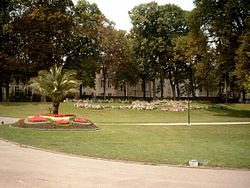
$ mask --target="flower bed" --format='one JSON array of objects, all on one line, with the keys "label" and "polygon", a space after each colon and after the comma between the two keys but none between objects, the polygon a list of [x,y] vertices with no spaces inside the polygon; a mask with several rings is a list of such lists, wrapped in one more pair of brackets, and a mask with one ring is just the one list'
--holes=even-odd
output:
[{"label": "flower bed", "polygon": [[77,103],[73,105],[76,107],[77,107],[89,109],[101,110],[102,109],[128,109],[145,110],[153,110],[157,109],[157,106],[155,104],[146,102],[144,101],[134,101],[131,105],[117,106],[111,106],[101,105],[89,104]]},{"label": "flower bed", "polygon": [[60,114],[56,115],[52,114],[39,114],[41,115],[37,115],[26,118],[21,118],[17,123],[13,124],[14,127],[29,128],[48,129],[86,129],[95,130],[99,128],[96,126],[90,121],[84,118],[76,117],[75,115],[69,114]]},{"label": "flower bed", "polygon": [[[121,106],[113,106],[99,105],[91,104],[77,103],[73,105],[76,107],[77,107],[89,109],[94,109],[98,110],[105,109],[126,109],[145,110],[154,110],[159,109],[162,111],[170,111],[177,112],[186,111],[188,108],[188,102],[186,101],[179,101],[167,100],[164,100],[160,101],[154,101],[150,103],[149,102],[141,101],[133,101],[131,105]],[[206,106],[201,106],[190,104],[190,109],[195,110],[197,110],[207,108]]]},{"label": "flower bed", "polygon": [[[177,112],[186,111],[188,108],[188,101],[177,101],[169,100],[165,100],[159,103],[161,106],[161,110],[164,111],[170,111]],[[189,108],[192,110],[198,110],[208,108],[205,106],[201,106],[190,104]]]}]

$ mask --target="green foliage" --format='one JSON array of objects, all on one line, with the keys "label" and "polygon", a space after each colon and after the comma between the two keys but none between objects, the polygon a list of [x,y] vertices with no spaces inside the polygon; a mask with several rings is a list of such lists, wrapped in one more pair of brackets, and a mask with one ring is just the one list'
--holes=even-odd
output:
[{"label": "green foliage", "polygon": [[[236,66],[235,75],[237,76],[239,84],[242,86],[244,84],[248,85],[249,81],[250,69],[250,31],[247,31],[242,37],[241,35],[240,42],[241,42],[240,46],[236,52],[237,56],[236,57]],[[246,89],[250,89],[249,88],[245,86]]]},{"label": "green foliage", "polygon": [[115,74],[114,79],[113,79],[115,84],[121,84],[126,90],[126,85],[129,84],[133,85],[137,83],[138,77],[138,68],[135,62],[135,60],[133,56],[132,42],[126,32],[121,30],[117,32],[117,41],[119,44],[119,48],[120,48],[117,55],[119,56],[119,60],[113,65],[113,67]]},{"label": "green foliage", "polygon": [[194,11],[189,12],[186,16],[187,23],[189,32],[186,36],[182,36],[175,39],[175,55],[174,60],[178,62],[179,61],[186,64],[185,71],[186,69],[186,75],[183,77],[189,79],[191,88],[192,96],[195,97],[195,90],[198,89],[203,90],[203,89],[207,90],[207,97],[210,90],[216,90],[217,82],[215,74],[216,72],[216,68],[214,54],[214,50],[208,46],[208,36],[201,30],[202,24],[200,19],[196,17],[197,9],[192,10]]},{"label": "green foliage", "polygon": [[96,4],[91,4],[86,1],[82,0],[78,1],[74,8],[74,13],[73,17],[75,25],[74,33],[74,37],[72,38],[72,42],[69,46],[69,53],[67,54],[67,58],[65,67],[71,69],[77,70],[77,77],[81,80],[84,87],[91,86],[89,87],[94,87],[95,83],[95,74],[98,67],[98,62],[100,50],[100,38],[98,32],[98,28],[101,24],[102,18],[103,16],[101,12],[98,8]]},{"label": "green foliage", "polygon": [[75,71],[71,70],[63,71],[63,66],[56,67],[58,66],[54,65],[55,66],[51,67],[49,71],[43,70],[38,72],[38,77],[31,78],[30,83],[30,87],[43,94],[51,98],[52,101],[60,102],[62,100],[68,95],[73,92],[74,92],[76,88],[79,84],[78,80],[75,79],[76,73]]},{"label": "green foliage", "polygon": [[76,89],[79,85],[79,81],[75,79],[76,75],[76,72],[72,70],[68,70],[64,71],[62,66],[57,67],[56,65],[52,66],[49,71],[43,70],[38,72],[38,77],[31,78],[30,83],[30,87],[34,89],[36,91],[47,96],[52,100],[54,109],[53,113],[58,113],[58,109],[60,102],[64,99],[70,94],[76,92]]},{"label": "green foliage", "polygon": [[159,6],[156,2],[150,2],[152,3],[142,4],[137,6],[129,13],[132,21],[133,27],[131,31],[132,39],[133,39],[135,56],[136,57],[139,69],[139,75],[143,82],[150,80],[150,81],[160,77],[162,80],[167,76],[173,84],[173,90],[175,87],[174,78],[179,76],[176,73],[176,68],[172,62],[171,62],[173,50],[173,39],[178,36],[186,34],[186,28],[185,21],[184,17],[185,13],[182,9],[177,6],[169,4]]},{"label": "green foliage", "polygon": [[[234,89],[232,88],[238,89],[235,86],[235,77],[233,73],[235,69],[236,65],[236,51],[239,47],[240,43],[240,36],[244,34],[249,28],[248,27],[249,12],[250,6],[247,0],[228,0],[224,1],[206,0],[194,0],[197,7],[197,19],[201,20],[202,28],[212,41],[215,47],[216,51],[216,61],[218,68],[218,75],[221,83],[220,86],[224,88],[226,100],[229,97],[228,88]],[[242,88],[242,84],[238,85]]]},{"label": "green foliage", "polygon": [[244,82],[244,86],[249,94],[250,94],[250,71],[249,73],[246,77],[246,81]]},{"label": "green foliage", "polygon": [[39,70],[44,69],[53,64],[61,62],[67,53],[67,45],[69,45],[72,33],[73,25],[71,13],[73,3],[69,0],[65,0],[59,1],[55,0],[49,1],[33,1],[21,0],[17,1],[12,12],[10,12],[11,20],[8,26],[7,34],[11,37],[11,44],[12,42],[11,50],[13,51],[15,59],[19,64],[17,72],[20,72],[22,76],[16,77],[26,83],[29,79],[29,78],[36,75]]},{"label": "green foliage", "polygon": [[[153,97],[156,92],[155,79],[160,80],[161,93],[163,98],[164,79],[169,79],[174,99],[176,93],[180,96],[181,85],[185,84],[189,78],[193,96],[195,97],[195,89],[206,90],[208,97],[210,92],[217,93],[222,97],[238,96],[240,91],[245,93],[246,76],[249,72],[249,13],[250,5],[247,0],[194,0],[196,7],[192,12],[183,11],[180,7],[171,4],[159,5],[155,2],[141,4],[133,8],[129,13],[133,26],[130,35],[123,31],[117,31],[114,27],[114,23],[105,18],[97,6],[84,0],[79,0],[75,6],[71,0],[2,0],[0,10],[0,88],[5,87],[7,96],[9,84],[14,78],[17,82],[22,81],[25,85],[31,77],[36,76],[38,71],[46,69],[52,65],[64,62],[65,68],[77,70],[77,79],[82,81],[81,86],[86,87],[94,87],[96,71],[102,69],[104,84],[106,84],[106,80],[113,80],[116,85],[122,85],[125,91],[127,84],[135,84],[141,79],[145,97],[146,91],[146,82],[153,81]],[[106,91],[104,86],[104,97]]]},{"label": "green foliage", "polygon": [[[0,12],[0,90],[1,90],[3,86],[8,87],[12,74],[15,78],[18,74],[17,68],[19,65],[15,60],[15,56],[13,48],[14,44],[13,39],[8,33],[10,26],[9,24],[11,20],[11,13],[14,9],[14,4],[15,6],[16,1],[12,0],[3,0],[1,1]],[[0,102],[2,98],[1,94],[0,93]]]}]

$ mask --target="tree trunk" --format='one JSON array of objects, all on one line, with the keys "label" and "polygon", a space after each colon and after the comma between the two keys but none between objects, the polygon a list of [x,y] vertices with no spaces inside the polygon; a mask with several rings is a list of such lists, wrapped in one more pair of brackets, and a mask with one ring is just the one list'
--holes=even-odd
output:
[{"label": "tree trunk", "polygon": [[223,99],[223,97],[222,92],[223,94],[222,89],[222,82],[220,78],[219,87],[219,91],[218,95],[220,99],[221,102]]},{"label": "tree trunk", "polygon": [[103,67],[103,77],[104,81],[103,86],[103,99],[106,100],[106,71]]},{"label": "tree trunk", "polygon": [[80,87],[79,92],[80,90],[80,99],[82,99],[82,91],[83,85],[81,83]]},{"label": "tree trunk", "polygon": [[225,103],[228,103],[228,85],[227,78],[225,78],[225,85],[224,88],[225,86],[224,92],[225,90]]},{"label": "tree trunk", "polygon": [[173,100],[176,100],[176,91],[175,86],[172,80],[173,79],[168,79],[170,80],[170,84],[172,89],[172,96]]},{"label": "tree trunk", "polygon": [[177,95],[178,100],[180,97],[180,92],[179,83],[177,81],[176,85]]},{"label": "tree trunk", "polygon": [[165,98],[164,97],[164,78],[161,77],[160,80],[161,96],[161,99]]},{"label": "tree trunk", "polygon": [[9,102],[9,83],[7,83],[9,82],[5,83],[6,95],[6,102]]},{"label": "tree trunk", "polygon": [[142,81],[143,97],[144,101],[146,98],[146,82],[144,78]]},{"label": "tree trunk", "polygon": [[175,84],[174,84],[171,71],[169,69],[169,79],[172,90],[172,96],[173,100],[176,100],[176,95]]},{"label": "tree trunk", "polygon": [[195,91],[193,78],[193,74],[192,67],[190,67],[190,81],[191,91],[193,99],[195,98]]},{"label": "tree trunk", "polygon": [[246,103],[246,92],[244,88],[242,92],[242,98],[243,96],[242,101],[244,103]]},{"label": "tree trunk", "polygon": [[209,88],[207,86],[207,101],[209,98]]},{"label": "tree trunk", "polygon": [[153,82],[153,100],[156,100],[156,83],[155,79],[151,82]]},{"label": "tree trunk", "polygon": [[0,102],[4,101],[3,100],[3,96],[2,89],[3,86],[1,82],[0,83]]},{"label": "tree trunk", "polygon": [[126,82],[124,82],[123,93],[124,91],[124,97],[127,97],[127,93]]},{"label": "tree trunk", "polygon": [[53,114],[58,114],[58,110],[59,108],[60,102],[53,102]]}]

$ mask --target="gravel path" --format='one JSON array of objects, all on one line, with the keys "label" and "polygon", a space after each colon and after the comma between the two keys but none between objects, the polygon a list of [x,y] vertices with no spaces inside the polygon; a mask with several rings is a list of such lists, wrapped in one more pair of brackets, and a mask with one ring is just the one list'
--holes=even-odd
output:
[{"label": "gravel path", "polygon": [[0,182],[1,188],[56,188],[73,188],[77,187],[92,188],[131,188],[135,187],[142,188],[163,188],[167,187],[182,188],[236,188],[234,187],[246,188],[250,188],[250,171],[244,170],[224,170],[192,168],[185,168],[162,166],[155,166],[117,162],[67,155],[58,153],[49,152],[22,146],[0,140]]},{"label": "gravel path", "polygon": [[[184,168],[164,166],[153,166],[129,163],[115,162],[105,160],[93,159],[45,151],[0,140],[0,188],[52,188],[56,187],[61,188],[73,188],[77,187],[92,188],[129,188],[133,187],[144,188],[163,188],[167,187],[194,188],[233,188],[237,187],[246,188],[250,187],[250,170],[227,170]],[[10,124],[18,121],[18,118],[0,117],[0,121],[6,124]],[[204,123],[207,124],[250,124],[250,122],[231,122],[223,123]],[[185,124],[150,123],[147,125],[185,125]],[[143,123],[137,125],[146,125],[148,124]]]},{"label": "gravel path", "polygon": [[20,118],[6,117],[0,117],[0,123],[3,124],[12,124],[18,121],[19,119]]},{"label": "gravel path", "polygon": [[[121,123],[123,122],[119,123],[120,122],[116,123],[112,123],[113,122],[109,123],[95,123],[98,125],[164,125],[162,126],[167,125],[171,126],[178,125],[185,125],[185,126],[189,124],[185,123]],[[250,122],[206,122],[204,123],[191,123],[188,125],[232,125],[249,124],[250,126]]]}]

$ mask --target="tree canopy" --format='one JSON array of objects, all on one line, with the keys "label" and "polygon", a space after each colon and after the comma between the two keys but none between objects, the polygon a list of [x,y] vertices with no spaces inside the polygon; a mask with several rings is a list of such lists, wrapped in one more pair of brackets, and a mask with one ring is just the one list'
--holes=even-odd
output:
[{"label": "tree canopy", "polygon": [[[80,92],[82,87],[95,87],[96,71],[102,71],[104,99],[106,95],[106,82],[111,81],[116,85],[122,86],[126,96],[126,86],[138,83],[142,85],[144,98],[146,95],[146,83],[152,83],[153,99],[159,91],[162,98],[164,97],[164,91],[167,79],[172,89],[173,98],[187,95],[187,89],[191,91],[193,98],[199,92],[206,91],[207,97],[216,95],[227,102],[230,97],[239,97],[241,93],[244,97],[246,93],[250,68],[249,59],[249,45],[250,5],[247,0],[194,0],[195,8],[191,11],[185,11],[173,4],[158,5],[155,1],[135,6],[129,13],[133,27],[129,33],[115,29],[115,23],[107,19],[102,13],[96,4],[84,0],[80,0],[75,4],[70,0],[2,0],[0,10],[0,74],[0,88],[5,87],[8,101],[9,85],[13,80],[27,84],[29,79],[37,75],[40,70],[47,70],[53,65],[64,65],[64,69],[72,69],[76,71],[77,77],[81,81]],[[2,89],[0,89],[0,101],[2,98]]]}]

